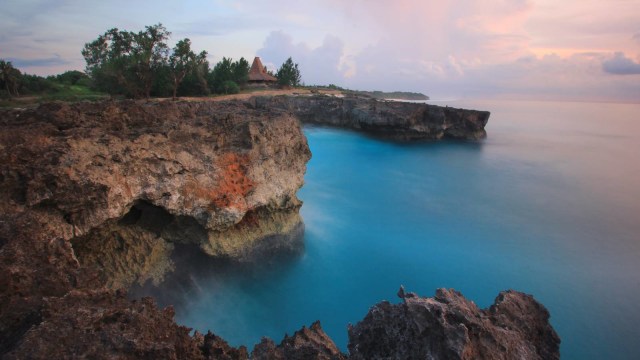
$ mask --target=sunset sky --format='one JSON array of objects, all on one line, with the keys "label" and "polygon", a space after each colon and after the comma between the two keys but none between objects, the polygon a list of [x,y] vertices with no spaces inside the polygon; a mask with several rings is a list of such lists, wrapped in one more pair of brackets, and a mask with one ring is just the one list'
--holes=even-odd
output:
[{"label": "sunset sky", "polygon": [[139,31],[146,25],[161,23],[172,33],[171,44],[185,37],[191,38],[195,50],[207,50],[213,64],[224,56],[235,58],[261,56],[268,68],[275,69],[289,56],[299,63],[305,84],[333,84],[356,89],[421,91],[435,98],[459,98],[492,97],[640,102],[640,0],[481,0],[475,1],[429,0],[269,0],[193,0],[168,2],[140,0],[85,1],[79,0],[4,0],[0,14],[0,58],[9,60],[23,72],[44,75],[56,74],[71,69],[83,70],[85,64],[80,52],[84,44],[113,27],[126,30]]}]

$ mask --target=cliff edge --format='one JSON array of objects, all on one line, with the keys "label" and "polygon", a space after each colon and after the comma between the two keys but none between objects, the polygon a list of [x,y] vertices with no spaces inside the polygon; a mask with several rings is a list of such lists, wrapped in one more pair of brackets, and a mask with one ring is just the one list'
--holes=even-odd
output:
[{"label": "cliff edge", "polygon": [[[170,257],[175,246],[190,246],[214,257],[240,262],[252,260],[270,252],[287,251],[299,245],[303,227],[298,211],[302,203],[296,196],[311,155],[299,119],[384,133],[385,126],[392,138],[403,139],[454,137],[473,138],[482,133],[473,126],[486,124],[480,114],[463,112],[459,123],[446,116],[442,123],[421,122],[427,112],[449,112],[405,104],[356,102],[327,99],[278,97],[271,99],[255,98],[247,102],[155,102],[47,103],[35,109],[0,110],[0,354],[4,358],[249,359],[346,359],[317,322],[285,337],[279,345],[266,338],[249,353],[246,347],[233,348],[213,333],[191,335],[189,329],[175,323],[172,306],[159,310],[152,299],[128,300],[125,292],[133,283],[160,282],[175,265]],[[432,300],[401,292],[405,304],[378,303],[361,323],[349,329],[351,358],[428,357],[436,359],[505,358],[519,357],[524,359],[557,358],[559,340],[548,323],[549,313],[530,296],[514,292],[502,293],[492,308],[483,311],[454,291],[440,290]]]},{"label": "cliff edge", "polygon": [[260,96],[254,97],[248,101],[257,109],[280,109],[290,111],[304,123],[339,127],[361,131],[384,138],[401,141],[424,140],[437,140],[446,138],[468,140],[478,140],[486,137],[485,127],[491,114],[487,111],[461,109],[418,103],[378,100],[369,98],[353,96],[342,97],[326,95],[295,96],[287,95],[280,96]]},{"label": "cliff edge", "polygon": [[124,101],[93,103],[48,103],[34,109],[0,111],[0,266],[0,350],[13,346],[23,333],[41,320],[45,297],[62,297],[73,289],[126,289],[133,283],[160,282],[173,265],[171,254],[175,244],[190,244],[215,257],[246,261],[256,256],[255,250],[294,246],[303,226],[298,211],[302,204],[295,194],[301,186],[310,151],[297,119],[284,111],[251,109],[241,102],[168,102],[152,103]]}]

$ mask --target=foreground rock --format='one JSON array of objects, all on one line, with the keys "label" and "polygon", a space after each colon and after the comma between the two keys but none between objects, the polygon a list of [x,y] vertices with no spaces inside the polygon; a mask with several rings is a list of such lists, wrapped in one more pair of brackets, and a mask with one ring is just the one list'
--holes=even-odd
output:
[{"label": "foreground rock", "polygon": [[290,111],[304,123],[334,126],[363,131],[381,137],[400,141],[415,140],[436,140],[446,138],[473,140],[481,139],[486,137],[485,127],[491,114],[487,111],[482,111],[462,109],[417,103],[378,100],[364,97],[341,97],[321,95],[311,96],[288,96],[256,97],[250,100],[253,106],[260,109],[282,109]]},{"label": "foreground rock", "polygon": [[330,360],[342,360],[347,358],[337,347],[322,329],[319,321],[317,321],[308,328],[304,327],[300,330],[295,332],[293,336],[285,336],[280,345],[276,346],[272,340],[267,338],[263,338],[262,342],[256,345],[251,355],[252,359],[261,360],[278,359],[301,360],[307,359]]},{"label": "foreground rock", "polygon": [[[180,102],[147,103],[127,101],[77,104],[49,103],[36,109],[0,111],[0,271],[0,352],[12,347],[29,328],[41,321],[45,297],[61,297],[74,289],[101,288],[128,288],[133,282],[159,281],[174,267],[170,257],[175,244],[190,244],[213,256],[245,261],[281,246],[293,246],[289,235],[301,236],[300,202],[295,193],[301,186],[310,151],[297,119],[283,111],[250,109],[244,103]],[[287,240],[279,245],[278,238]]]},{"label": "foreground rock", "polygon": [[[212,256],[243,258],[267,235],[288,233],[300,223],[298,212],[301,203],[294,194],[301,186],[310,151],[296,119],[280,111],[251,110],[240,103],[164,103],[106,102],[105,103],[47,104],[35,110],[3,112],[1,140],[3,151],[0,157],[2,176],[2,215],[10,225],[18,217],[25,217],[45,225],[47,237],[71,240],[81,263],[99,263],[105,271],[131,270],[139,260],[139,252],[120,251],[126,248],[138,248],[148,254],[143,262],[140,277],[156,278],[171,265],[161,262],[171,250],[171,243],[193,243]],[[125,287],[132,279],[118,279],[116,275],[112,280]]]},{"label": "foreground rock", "polygon": [[423,298],[411,293],[405,294],[402,288],[398,294],[405,302],[395,305],[385,302],[375,305],[361,322],[349,328],[349,350],[352,359],[538,359],[542,360],[559,359],[559,348],[560,340],[550,324],[548,311],[530,295],[512,291],[501,292],[490,309],[480,309],[473,303],[454,290],[439,289],[433,298]]},{"label": "foreground rock", "polygon": [[[218,258],[241,262],[297,247],[303,230],[298,211],[302,203],[296,198],[310,153],[298,119],[281,106],[257,106],[255,102],[114,102],[67,104],[51,103],[32,110],[0,110],[0,335],[0,356],[11,359],[47,358],[248,359],[346,359],[317,323],[285,337],[279,345],[266,338],[250,352],[244,347],[234,348],[213,333],[190,335],[190,329],[175,324],[172,308],[159,309],[151,298],[131,302],[122,290],[136,284],[160,281],[174,268],[173,249],[188,247]],[[365,320],[350,330],[350,350],[353,358],[404,358],[433,356],[441,359],[478,358],[557,358],[558,338],[548,324],[548,312],[529,296],[512,292],[503,293],[490,310],[480,310],[456,292],[441,290],[435,299],[421,299],[408,294],[403,305],[384,303],[375,306]],[[415,139],[419,126],[406,128],[390,122],[390,134],[397,138]],[[396,113],[367,113],[373,124],[406,111],[398,108]],[[445,121],[446,129],[464,128],[464,121],[454,126]],[[442,129],[444,136],[455,136],[457,130]]]}]

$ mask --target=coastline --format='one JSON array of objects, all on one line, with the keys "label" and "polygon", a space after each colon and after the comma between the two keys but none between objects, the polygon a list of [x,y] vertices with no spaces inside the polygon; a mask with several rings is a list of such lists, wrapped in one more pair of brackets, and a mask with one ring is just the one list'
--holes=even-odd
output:
[{"label": "coastline", "polygon": [[[33,110],[2,110],[2,146],[7,150],[3,164],[3,192],[6,196],[3,209],[2,282],[8,284],[2,295],[3,352],[11,358],[49,353],[64,357],[68,350],[88,355],[100,351],[116,355],[129,351],[119,338],[136,339],[138,353],[157,356],[158,343],[166,354],[160,357],[198,358],[217,345],[241,357],[247,350],[229,348],[223,340],[211,335],[188,335],[188,330],[174,323],[172,309],[158,310],[150,299],[129,302],[122,291],[135,282],[162,281],[162,272],[172,270],[167,255],[176,243],[197,245],[210,255],[241,261],[254,242],[266,236],[295,232],[300,201],[296,197],[310,153],[298,119],[308,115],[311,100],[326,109],[326,101],[359,110],[358,127],[364,131],[380,132],[362,124],[382,124],[381,130],[416,125],[415,108],[410,105],[391,105],[366,99],[337,100],[333,97],[251,98],[247,101],[117,102],[66,104],[45,104]],[[256,347],[258,352],[314,351],[337,359],[344,356],[316,324],[277,346],[268,342]],[[435,128],[422,125],[392,135],[400,140],[416,139],[416,131],[427,130],[425,139],[441,139],[449,128],[453,137],[466,137],[455,128],[456,120],[467,130],[468,119],[463,115],[439,122],[438,114]],[[353,115],[327,119],[329,124],[352,128]],[[117,330],[125,323],[133,329],[149,329],[124,334]],[[400,112],[390,118],[382,117],[390,108]],[[95,343],[96,335],[112,339],[107,343]],[[401,121],[404,106],[413,117]],[[477,127],[468,128],[471,137],[477,138]],[[105,245],[99,252],[91,243],[97,241]],[[74,342],[63,341],[73,333]],[[158,337],[173,334],[168,341]],[[104,325],[89,329],[97,321]],[[487,118],[478,123],[483,129]],[[46,282],[50,287],[37,287]]]}]

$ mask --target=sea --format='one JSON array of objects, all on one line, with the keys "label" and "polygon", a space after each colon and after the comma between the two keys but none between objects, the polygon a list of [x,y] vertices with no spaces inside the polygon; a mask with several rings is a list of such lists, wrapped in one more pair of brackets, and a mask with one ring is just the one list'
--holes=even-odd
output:
[{"label": "sea", "polygon": [[265,335],[278,342],[286,335],[317,320],[343,351],[347,351],[347,325],[361,321],[371,306],[385,299],[398,304],[397,292],[400,285],[422,296],[433,296],[437,288],[454,288],[481,307],[489,307],[501,290],[513,289],[531,294],[549,310],[551,323],[561,338],[562,359],[640,359],[640,104],[511,101],[491,100],[431,102],[435,104],[491,111],[485,140],[400,143],[381,140],[356,132],[332,128],[310,127],[304,128],[313,156],[308,164],[304,186],[297,195],[304,201],[301,211],[305,225],[303,250],[282,261],[273,261],[253,269],[189,275],[198,287],[187,290],[176,308],[177,322],[204,333],[209,329],[235,346],[243,344],[251,348]]}]

